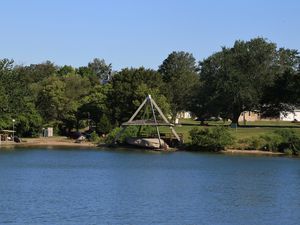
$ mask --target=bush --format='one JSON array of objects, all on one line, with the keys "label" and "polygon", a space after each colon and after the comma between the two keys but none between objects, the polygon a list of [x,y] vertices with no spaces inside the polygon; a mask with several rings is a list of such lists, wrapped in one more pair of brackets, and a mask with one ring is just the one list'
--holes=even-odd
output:
[{"label": "bush", "polygon": [[257,150],[259,149],[264,150],[268,150],[264,147],[266,146],[266,141],[260,137],[253,136],[255,137],[251,137],[246,139],[241,140],[241,142],[245,144],[245,149],[248,150]]},{"label": "bush", "polygon": [[100,119],[98,124],[97,125],[97,133],[102,134],[107,134],[112,130],[112,126],[111,123],[106,115],[104,115],[106,114],[102,115]]},{"label": "bush", "polygon": [[233,138],[229,131],[229,129],[222,126],[215,126],[217,127],[209,128],[195,128],[190,131],[190,133],[192,149],[195,149],[195,147],[202,150],[209,151],[219,151],[225,149],[225,147],[233,143]]},{"label": "bush", "polygon": [[281,136],[276,134],[277,133],[270,133],[272,134],[261,135],[260,138],[265,141],[265,145],[260,148],[257,149],[263,150],[274,151],[274,152],[279,151],[279,147],[282,142],[282,138]]},{"label": "bush", "polygon": [[91,133],[91,137],[90,140],[95,143],[98,143],[100,140],[100,138],[98,134],[94,131]]},{"label": "bush", "polygon": [[[126,137],[136,137],[138,132],[138,127],[134,126],[129,126],[131,127],[127,127],[125,131],[123,133],[118,140],[118,142],[123,143],[125,142]],[[113,143],[116,136],[121,130],[123,128],[117,127],[110,132],[105,139],[105,143],[108,144],[115,144]]]},{"label": "bush", "polygon": [[246,139],[242,140],[242,142],[246,144],[246,145],[245,149],[254,150],[256,149],[259,150],[277,151],[282,152],[288,154],[293,154],[298,155],[300,152],[300,139],[297,135],[294,130],[288,129],[281,129],[269,134],[258,136],[260,137],[253,137]]},{"label": "bush", "polygon": [[295,131],[291,129],[283,129],[281,130],[275,131],[274,133],[280,136],[281,136],[282,140],[278,147],[278,150],[282,152],[287,152],[291,151],[294,153],[292,154],[298,155],[300,152],[300,137],[298,137]]}]

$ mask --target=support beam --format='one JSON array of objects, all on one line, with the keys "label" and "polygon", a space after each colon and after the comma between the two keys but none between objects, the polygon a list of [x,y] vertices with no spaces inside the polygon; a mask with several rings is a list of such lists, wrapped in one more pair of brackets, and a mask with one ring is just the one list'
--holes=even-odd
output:
[{"label": "support beam", "polygon": [[161,142],[161,140],[159,130],[157,123],[155,112],[153,106],[153,101],[150,94],[149,96],[148,94],[148,99],[150,99],[150,104],[154,120],[154,121],[156,125],[156,129],[159,141],[159,146],[162,147]]},{"label": "support beam", "polygon": [[173,127],[170,127],[171,130],[174,135],[181,144],[182,142],[182,141],[177,133],[174,129]]},{"label": "support beam", "polygon": [[[162,143],[160,134],[158,126],[169,126],[172,132],[172,133],[181,144],[183,142],[182,141],[177,133],[173,128],[174,125],[170,123],[154,100],[151,97],[151,95],[148,95],[132,116],[127,122],[123,123],[121,127],[121,131],[117,134],[114,140],[114,143],[116,143],[124,132],[127,127],[135,125],[136,126],[147,126],[145,125],[151,126],[155,126],[159,141],[159,144],[161,148],[162,146],[161,142]],[[135,118],[141,110],[147,103],[149,103],[154,121],[150,120],[134,120]],[[165,123],[158,123],[157,118],[155,114],[155,110],[157,111],[162,118],[164,122]],[[141,129],[139,129],[140,133]]]},{"label": "support beam", "polygon": [[153,99],[151,99],[151,101],[159,113],[160,115],[166,123],[170,123],[169,122],[162,112],[161,110]]},{"label": "support beam", "polygon": [[118,140],[124,132],[125,131],[127,127],[125,126],[126,127],[122,127],[121,131],[117,134],[115,138],[113,143],[116,144]]},{"label": "support beam", "polygon": [[133,120],[137,115],[142,108],[146,103],[148,100],[148,96],[143,102],[132,116],[128,121],[129,122],[133,121]]}]

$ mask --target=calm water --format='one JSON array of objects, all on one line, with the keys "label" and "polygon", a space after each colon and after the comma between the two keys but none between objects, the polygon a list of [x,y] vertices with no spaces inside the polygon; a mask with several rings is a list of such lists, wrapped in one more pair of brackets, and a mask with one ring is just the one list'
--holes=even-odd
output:
[{"label": "calm water", "polygon": [[286,224],[300,224],[300,159],[277,157],[233,156],[213,154],[202,154],[181,152],[171,153],[148,153],[136,151],[117,151],[54,149],[21,149],[12,151],[0,151],[0,224],[67,225],[118,224],[171,224]]}]

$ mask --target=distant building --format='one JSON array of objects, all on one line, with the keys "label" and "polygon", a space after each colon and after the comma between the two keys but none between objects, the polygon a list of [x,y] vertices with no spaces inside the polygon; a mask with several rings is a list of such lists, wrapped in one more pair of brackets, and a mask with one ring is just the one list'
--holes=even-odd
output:
[{"label": "distant building", "polygon": [[281,112],[280,115],[280,120],[283,121],[300,121],[300,109],[296,109],[292,112],[287,112],[285,113]]},{"label": "distant building", "polygon": [[191,119],[192,117],[192,116],[191,112],[186,111],[182,111],[178,113],[177,114],[176,118],[181,119]]},{"label": "distant building", "polygon": [[239,122],[248,121],[267,121],[271,120],[290,121],[300,121],[300,109],[295,109],[294,111],[290,112],[280,112],[280,114],[276,117],[265,117],[258,112],[246,111],[241,113],[241,114],[239,118]]},{"label": "distant building", "polygon": [[42,136],[45,137],[52,137],[53,135],[53,128],[51,127],[47,127],[49,128],[43,128]]},{"label": "distant building", "polygon": [[249,111],[245,111],[243,112],[242,112],[238,120],[239,122],[244,121],[256,121],[261,120],[261,118],[260,113],[256,112]]}]

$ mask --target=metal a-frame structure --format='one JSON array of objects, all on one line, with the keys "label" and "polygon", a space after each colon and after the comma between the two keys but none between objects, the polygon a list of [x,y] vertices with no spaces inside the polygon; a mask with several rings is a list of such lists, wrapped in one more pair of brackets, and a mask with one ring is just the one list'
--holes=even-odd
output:
[{"label": "metal a-frame structure", "polygon": [[[161,137],[158,126],[169,126],[173,134],[180,143],[182,142],[182,141],[177,133],[173,128],[174,124],[170,123],[154,100],[151,96],[152,95],[148,95],[141,105],[139,107],[128,121],[124,123],[122,123],[121,127],[121,131],[117,134],[115,138],[114,143],[117,143],[118,140],[128,126],[155,126],[159,142],[159,144],[162,148],[161,140]],[[145,119],[139,120],[134,120],[143,107],[147,107],[147,104],[149,104],[151,109],[153,120],[143,120]],[[163,122],[159,122],[155,114],[155,110],[156,110],[163,120]]]}]

